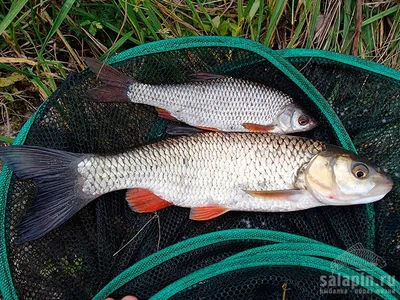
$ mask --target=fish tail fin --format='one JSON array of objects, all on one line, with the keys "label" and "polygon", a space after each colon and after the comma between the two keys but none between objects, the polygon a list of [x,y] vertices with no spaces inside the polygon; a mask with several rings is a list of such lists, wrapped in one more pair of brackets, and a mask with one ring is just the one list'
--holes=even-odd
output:
[{"label": "fish tail fin", "polygon": [[88,98],[97,102],[130,102],[127,94],[129,86],[135,82],[134,79],[124,74],[118,70],[96,59],[92,58],[85,58],[85,61],[88,66],[106,85],[98,88],[92,89],[87,92]]},{"label": "fish tail fin", "polygon": [[83,207],[95,198],[82,192],[80,176],[78,172],[78,163],[82,160],[85,155],[32,146],[11,146],[11,147],[0,147],[0,158],[10,169],[14,171],[17,177],[21,179],[32,179],[36,186],[37,190],[37,195],[33,205],[27,212],[18,226],[19,237],[17,242],[22,243],[38,239],[53,229],[65,222]]}]

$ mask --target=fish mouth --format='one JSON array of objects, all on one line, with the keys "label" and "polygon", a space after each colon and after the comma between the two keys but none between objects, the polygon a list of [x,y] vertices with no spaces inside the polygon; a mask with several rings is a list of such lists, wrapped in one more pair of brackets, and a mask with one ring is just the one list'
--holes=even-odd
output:
[{"label": "fish mouth", "polygon": [[380,184],[374,187],[369,193],[369,195],[358,200],[354,201],[348,204],[365,204],[374,202],[380,200],[386,196],[391,190],[393,186],[393,181],[389,178],[387,178],[385,183]]},{"label": "fish mouth", "polygon": [[371,194],[374,195],[385,195],[390,192],[393,187],[393,182],[390,178],[386,178],[385,182],[380,184],[376,186],[371,190]]},{"label": "fish mouth", "polygon": [[318,126],[318,120],[317,122],[314,118],[310,117],[309,126],[309,130],[313,129]]},{"label": "fish mouth", "polygon": [[385,180],[385,182],[378,185],[371,189],[368,194],[364,196],[362,195],[358,195],[357,199],[350,200],[344,201],[336,201],[333,199],[325,199],[321,202],[329,205],[340,206],[366,204],[378,201],[384,198],[391,190],[393,186],[393,182],[390,178]]}]

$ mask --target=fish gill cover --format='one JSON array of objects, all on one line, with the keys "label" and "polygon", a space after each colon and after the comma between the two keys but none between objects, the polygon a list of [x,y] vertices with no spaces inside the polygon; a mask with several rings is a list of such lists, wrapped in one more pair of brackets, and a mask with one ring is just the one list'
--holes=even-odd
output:
[{"label": "fish gill cover", "polygon": [[[393,190],[381,201],[374,204],[342,207],[324,207],[289,213],[259,213],[231,212],[207,222],[189,221],[189,208],[169,207],[154,214],[134,214],[126,203],[124,191],[110,193],[102,196],[85,207],[67,222],[37,241],[21,244],[16,243],[17,235],[16,226],[35,199],[35,186],[29,180],[20,181],[12,177],[4,202],[4,234],[7,265],[3,265],[2,294],[23,299],[88,299],[93,297],[111,281],[134,264],[172,245],[211,232],[240,228],[265,229],[295,234],[343,249],[359,245],[374,253],[385,262],[383,269],[388,275],[400,278],[399,193],[400,166],[399,162],[400,136],[400,82],[391,76],[324,58],[304,55],[285,58],[307,78],[330,104],[347,130],[358,152],[379,165],[390,174],[395,184]],[[80,153],[117,153],[148,142],[167,138],[165,131],[170,121],[159,118],[154,108],[144,105],[128,103],[96,103],[87,101],[83,96],[89,88],[100,87],[101,83],[92,72],[72,73],[53,95],[40,107],[27,131],[21,133],[20,141],[26,144]],[[126,74],[146,83],[178,83],[187,81],[191,74],[199,72],[215,72],[262,83],[280,90],[293,97],[319,120],[319,126],[312,131],[301,135],[338,145],[340,141],[328,121],[307,94],[286,75],[264,57],[243,46],[239,40],[184,39],[176,42],[176,50],[152,52],[150,45],[119,55],[114,66]],[[208,299],[253,299],[265,295],[280,299],[284,293],[298,299],[323,298],[364,298],[363,294],[350,286],[344,286],[344,294],[321,293],[322,276],[332,276],[332,272],[310,267],[277,264],[275,265],[256,265],[233,271],[211,278],[175,294],[175,299],[193,299],[202,296]],[[254,239],[250,237],[210,244],[179,255],[148,270],[131,280],[127,279],[111,290],[113,298],[133,293],[140,299],[147,299],[181,278],[233,255],[258,246],[270,245],[273,241]],[[195,41],[201,41],[202,46],[191,47]],[[123,249],[118,252],[132,237],[136,237]]]}]

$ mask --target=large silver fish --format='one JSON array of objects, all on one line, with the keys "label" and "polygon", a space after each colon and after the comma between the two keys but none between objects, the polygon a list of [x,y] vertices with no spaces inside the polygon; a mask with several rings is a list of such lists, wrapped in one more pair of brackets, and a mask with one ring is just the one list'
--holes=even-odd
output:
[{"label": "large silver fish", "polygon": [[132,102],[150,105],[156,107],[160,116],[167,119],[178,120],[193,126],[214,131],[243,132],[269,132],[281,134],[308,131],[316,126],[317,122],[289,96],[280,91],[267,87],[263,84],[252,82],[246,80],[208,73],[194,74],[193,81],[182,84],[149,84],[141,83],[125,75],[119,71],[95,59],[87,58],[86,61],[91,70],[97,74],[107,85],[99,88],[88,91],[89,97],[100,102]]},{"label": "large silver fish", "polygon": [[140,147],[117,155],[103,156],[90,154],[78,154],[30,146],[20,146],[0,148],[0,158],[21,178],[32,178],[38,187],[37,200],[23,221],[20,242],[37,239],[67,220],[89,202],[106,193],[128,188],[126,199],[135,212],[153,212],[172,205],[191,208],[190,218],[194,220],[208,220],[230,211],[279,212],[289,212],[327,205],[347,205],[367,203],[379,200],[391,190],[393,183],[388,175],[370,162],[340,148],[304,138],[261,133],[221,133],[210,132],[170,139]]}]

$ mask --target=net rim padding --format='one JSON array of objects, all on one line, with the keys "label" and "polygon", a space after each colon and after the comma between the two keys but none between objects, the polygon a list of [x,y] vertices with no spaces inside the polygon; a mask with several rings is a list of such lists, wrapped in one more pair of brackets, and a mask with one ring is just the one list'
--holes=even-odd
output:
[{"label": "net rim padding", "polygon": [[[275,52],[267,47],[257,42],[240,38],[226,37],[204,36],[202,37],[189,37],[158,41],[138,46],[122,52],[110,58],[107,62],[112,63],[120,62],[124,60],[140,56],[181,49],[204,47],[228,47],[241,49],[253,52],[264,57],[279,69],[299,86],[321,110],[327,118],[339,140],[344,148],[355,151],[354,146],[340,121],[331,108],[316,89],[296,68],[284,59],[293,56],[302,56],[321,57],[346,64],[373,72],[397,80],[400,78],[400,72],[370,61],[366,61],[346,55],[339,54],[327,51],[302,49],[296,49],[280,50]],[[0,178],[1,195],[0,196],[0,291],[2,296],[6,299],[18,299],[14,286],[7,258],[5,218],[6,210],[6,203],[12,175],[12,171],[7,166],[3,166]],[[42,110],[47,105],[47,101],[44,101],[24,125],[14,141],[13,145],[23,145],[33,122]],[[373,221],[374,219],[372,207],[368,206],[367,212],[369,220]]]}]

